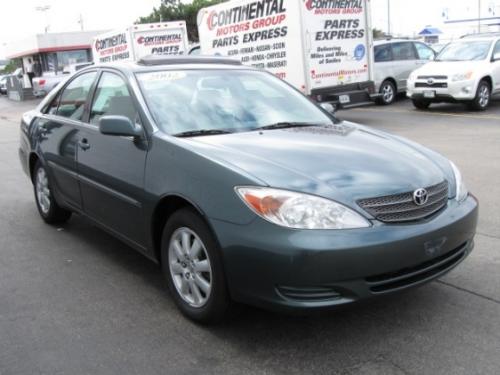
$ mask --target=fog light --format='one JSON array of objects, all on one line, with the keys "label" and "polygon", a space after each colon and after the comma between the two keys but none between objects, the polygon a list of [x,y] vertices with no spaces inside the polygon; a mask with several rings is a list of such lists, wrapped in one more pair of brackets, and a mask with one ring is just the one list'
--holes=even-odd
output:
[{"label": "fog light", "polygon": [[463,87],[462,90],[464,93],[469,94],[471,91],[471,87],[467,86],[468,87]]}]

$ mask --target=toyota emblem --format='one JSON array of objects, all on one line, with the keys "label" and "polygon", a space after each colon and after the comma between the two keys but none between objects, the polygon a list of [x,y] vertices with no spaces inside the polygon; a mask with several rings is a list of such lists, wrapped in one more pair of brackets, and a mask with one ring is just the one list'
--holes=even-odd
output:
[{"label": "toyota emblem", "polygon": [[416,190],[415,190],[413,194],[413,200],[416,205],[421,206],[426,204],[428,200],[428,193],[426,189],[421,188]]},{"label": "toyota emblem", "polygon": [[435,81],[433,81],[435,80],[431,78],[427,80],[427,84],[431,86],[433,85]]}]

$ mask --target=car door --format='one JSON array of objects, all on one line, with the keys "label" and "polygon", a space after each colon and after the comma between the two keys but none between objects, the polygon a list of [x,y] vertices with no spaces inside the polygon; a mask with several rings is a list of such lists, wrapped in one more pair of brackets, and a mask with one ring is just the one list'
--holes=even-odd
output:
[{"label": "car door", "polygon": [[392,45],[393,56],[395,77],[398,85],[398,89],[402,90],[406,90],[407,84],[407,80],[411,72],[416,69],[416,62],[417,58],[416,51],[414,47],[412,42],[394,42]]},{"label": "car door", "polygon": [[82,123],[85,107],[89,94],[97,76],[97,71],[91,71],[77,76],[70,81],[66,85],[47,107],[43,110],[44,114],[36,120],[36,125],[39,148],[42,158],[48,166],[50,175],[54,181],[58,198],[63,199],[66,204],[80,210],[82,206],[80,190],[77,174],[77,139],[78,128]]},{"label": "car door", "polygon": [[434,60],[436,54],[434,50],[425,44],[420,42],[414,42],[414,45],[417,52],[417,59],[415,64],[416,68],[426,64],[430,61]]},{"label": "car door", "polygon": [[119,115],[128,117],[131,121],[140,124],[136,103],[133,97],[124,77],[116,72],[105,70],[101,75],[95,89],[92,102],[89,109],[88,122],[79,132],[79,148],[77,156],[79,177],[84,211],[87,215],[125,239],[140,247],[145,243],[145,227],[143,221],[142,203],[144,171],[147,152],[147,145],[146,138],[139,139],[128,137],[105,135],[99,132],[99,119],[104,116]]},{"label": "car door", "polygon": [[500,54],[500,39],[498,42],[497,40],[495,47],[493,51],[492,60],[493,67],[492,72],[493,70],[494,90],[493,88],[494,93],[500,93],[500,60],[496,60],[495,57],[496,55]]},{"label": "car door", "polygon": [[390,78],[395,78],[394,73],[392,50],[391,43],[386,43],[374,47],[375,68],[375,82],[378,90],[385,79]]}]

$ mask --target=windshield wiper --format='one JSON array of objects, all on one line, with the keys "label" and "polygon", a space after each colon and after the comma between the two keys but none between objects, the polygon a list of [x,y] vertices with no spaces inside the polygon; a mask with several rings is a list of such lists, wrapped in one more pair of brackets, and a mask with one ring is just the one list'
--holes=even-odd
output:
[{"label": "windshield wiper", "polygon": [[253,130],[264,130],[283,129],[297,127],[301,127],[314,126],[319,124],[300,122],[280,122],[256,128]]},{"label": "windshield wiper", "polygon": [[192,137],[209,135],[230,134],[232,133],[230,131],[214,129],[202,129],[200,130],[192,130],[174,134],[175,137]]}]

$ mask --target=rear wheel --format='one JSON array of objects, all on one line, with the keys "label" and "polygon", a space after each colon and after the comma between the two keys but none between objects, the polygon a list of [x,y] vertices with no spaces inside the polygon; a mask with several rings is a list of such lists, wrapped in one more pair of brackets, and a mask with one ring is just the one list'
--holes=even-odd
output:
[{"label": "rear wheel", "polygon": [[431,103],[430,101],[419,99],[412,99],[412,102],[415,108],[422,110],[428,109]]},{"label": "rear wheel", "polygon": [[50,224],[62,223],[67,221],[71,216],[72,212],[59,206],[54,197],[49,176],[44,166],[38,161],[36,164],[34,169],[33,180],[35,199],[38,210],[43,220]]},{"label": "rear wheel", "polygon": [[169,289],[179,309],[190,319],[203,323],[210,323],[218,321],[225,317],[229,306],[229,301],[223,269],[221,253],[216,240],[204,220],[192,209],[184,208],[174,213],[167,222],[163,231],[161,252],[162,268],[168,284]]},{"label": "rear wheel", "polygon": [[479,83],[475,98],[469,105],[470,109],[481,111],[486,110],[489,105],[491,98],[491,89],[489,83],[484,80]]},{"label": "rear wheel", "polygon": [[387,80],[382,83],[382,84],[380,88],[379,93],[383,95],[378,99],[378,103],[382,105],[387,105],[391,104],[395,101],[396,95],[396,90],[395,86],[391,81]]}]

